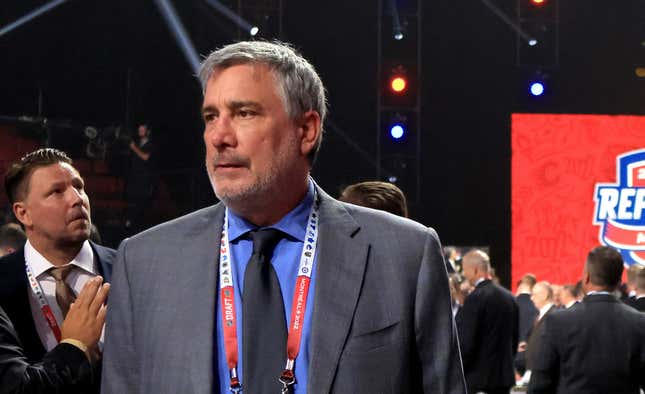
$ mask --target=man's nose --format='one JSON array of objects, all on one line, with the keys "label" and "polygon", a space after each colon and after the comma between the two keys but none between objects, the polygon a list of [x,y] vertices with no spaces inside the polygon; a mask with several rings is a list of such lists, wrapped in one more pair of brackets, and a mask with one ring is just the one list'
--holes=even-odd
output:
[{"label": "man's nose", "polygon": [[230,118],[226,116],[221,116],[207,125],[205,134],[206,142],[217,148],[235,145],[235,132]]},{"label": "man's nose", "polygon": [[69,200],[72,205],[82,204],[83,202],[84,196],[84,192],[81,188],[80,190],[74,187],[70,187],[67,193],[68,197]]}]

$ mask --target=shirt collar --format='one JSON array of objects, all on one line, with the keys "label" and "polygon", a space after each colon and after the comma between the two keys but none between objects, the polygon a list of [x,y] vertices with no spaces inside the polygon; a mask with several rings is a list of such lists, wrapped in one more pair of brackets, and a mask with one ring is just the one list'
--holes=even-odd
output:
[{"label": "shirt collar", "polygon": [[593,295],[611,295],[611,293],[607,291],[589,291],[587,294],[588,296]]},{"label": "shirt collar", "polygon": [[488,279],[486,277],[482,277],[478,279],[475,283],[475,287],[476,287],[486,280]]},{"label": "shirt collar", "polygon": [[569,302],[565,305],[565,308],[567,309],[574,305],[578,302],[577,300],[573,300]]},{"label": "shirt collar", "polygon": [[[44,273],[54,266],[39,252],[30,243],[28,239],[25,245],[25,261],[28,263],[33,274],[36,277]],[[94,265],[94,253],[89,243],[86,239],[78,253],[67,265],[72,264],[92,274],[97,274]]]},{"label": "shirt collar", "polygon": [[546,303],[539,311],[539,316],[538,320],[543,318],[544,316],[550,309],[553,305],[552,303]]},{"label": "shirt collar", "polygon": [[[314,185],[310,178],[308,184],[308,189],[307,193],[301,202],[293,209],[288,213],[277,223],[269,227],[277,229],[287,234],[291,237],[300,241],[304,241],[307,223],[314,197]],[[229,241],[234,241],[258,227],[237,215],[232,210],[228,210],[228,221]]]}]

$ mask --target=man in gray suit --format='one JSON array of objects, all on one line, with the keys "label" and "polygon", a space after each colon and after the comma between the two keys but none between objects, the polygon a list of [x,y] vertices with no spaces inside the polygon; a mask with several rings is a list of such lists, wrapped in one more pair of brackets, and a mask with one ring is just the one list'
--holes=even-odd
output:
[{"label": "man in gray suit", "polygon": [[148,230],[122,242],[115,269],[107,324],[102,393],[225,393],[242,391],[246,394],[281,392],[310,393],[466,393],[453,319],[446,272],[437,233],[421,224],[383,212],[338,202],[318,187],[308,175],[321,142],[326,106],[324,88],[312,65],[285,44],[261,42],[239,42],[213,52],[202,64],[200,74],[204,95],[202,111],[205,124],[206,169],[220,203]]}]

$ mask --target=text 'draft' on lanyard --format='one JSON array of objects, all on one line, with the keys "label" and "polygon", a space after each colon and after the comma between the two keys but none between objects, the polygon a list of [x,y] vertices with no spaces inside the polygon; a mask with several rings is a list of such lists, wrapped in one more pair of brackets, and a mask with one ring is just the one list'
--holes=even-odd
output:
[{"label": "text 'draft' on lanyard", "polygon": [[[304,318],[309,290],[319,230],[319,202],[316,195],[308,218],[304,242],[299,264],[291,311],[287,343],[287,361],[279,380],[282,385],[282,392],[286,393],[295,382],[294,366],[300,348]],[[230,378],[230,389],[232,393],[239,393],[243,389],[237,373],[238,356],[238,348],[237,323],[230,249],[228,234],[228,210],[226,208],[220,244],[219,274],[220,278],[220,293],[223,333],[223,337]]]},{"label": "text 'draft' on lanyard", "polygon": [[31,269],[28,263],[25,263],[26,271],[27,276],[30,287],[33,293],[36,298],[42,313],[46,320],[58,343],[61,341],[61,331],[55,317],[49,304],[45,298],[44,293],[41,287]]}]

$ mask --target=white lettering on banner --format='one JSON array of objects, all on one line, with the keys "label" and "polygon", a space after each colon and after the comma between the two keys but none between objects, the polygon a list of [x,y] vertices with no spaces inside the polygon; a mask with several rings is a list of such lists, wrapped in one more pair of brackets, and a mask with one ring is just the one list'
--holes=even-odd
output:
[{"label": "white lettering on banner", "polygon": [[645,243],[645,233],[639,232],[637,236],[637,241],[636,241],[638,244]]},{"label": "white lettering on banner", "polygon": [[234,320],[233,309],[233,304],[231,299],[229,298],[224,297],[225,320],[230,321]]},{"label": "white lettering on banner", "polygon": [[624,188],[620,189],[612,188],[600,188],[598,193],[599,199],[598,220],[616,219],[621,220],[640,220],[643,216],[643,211],[645,211],[645,188]]}]

